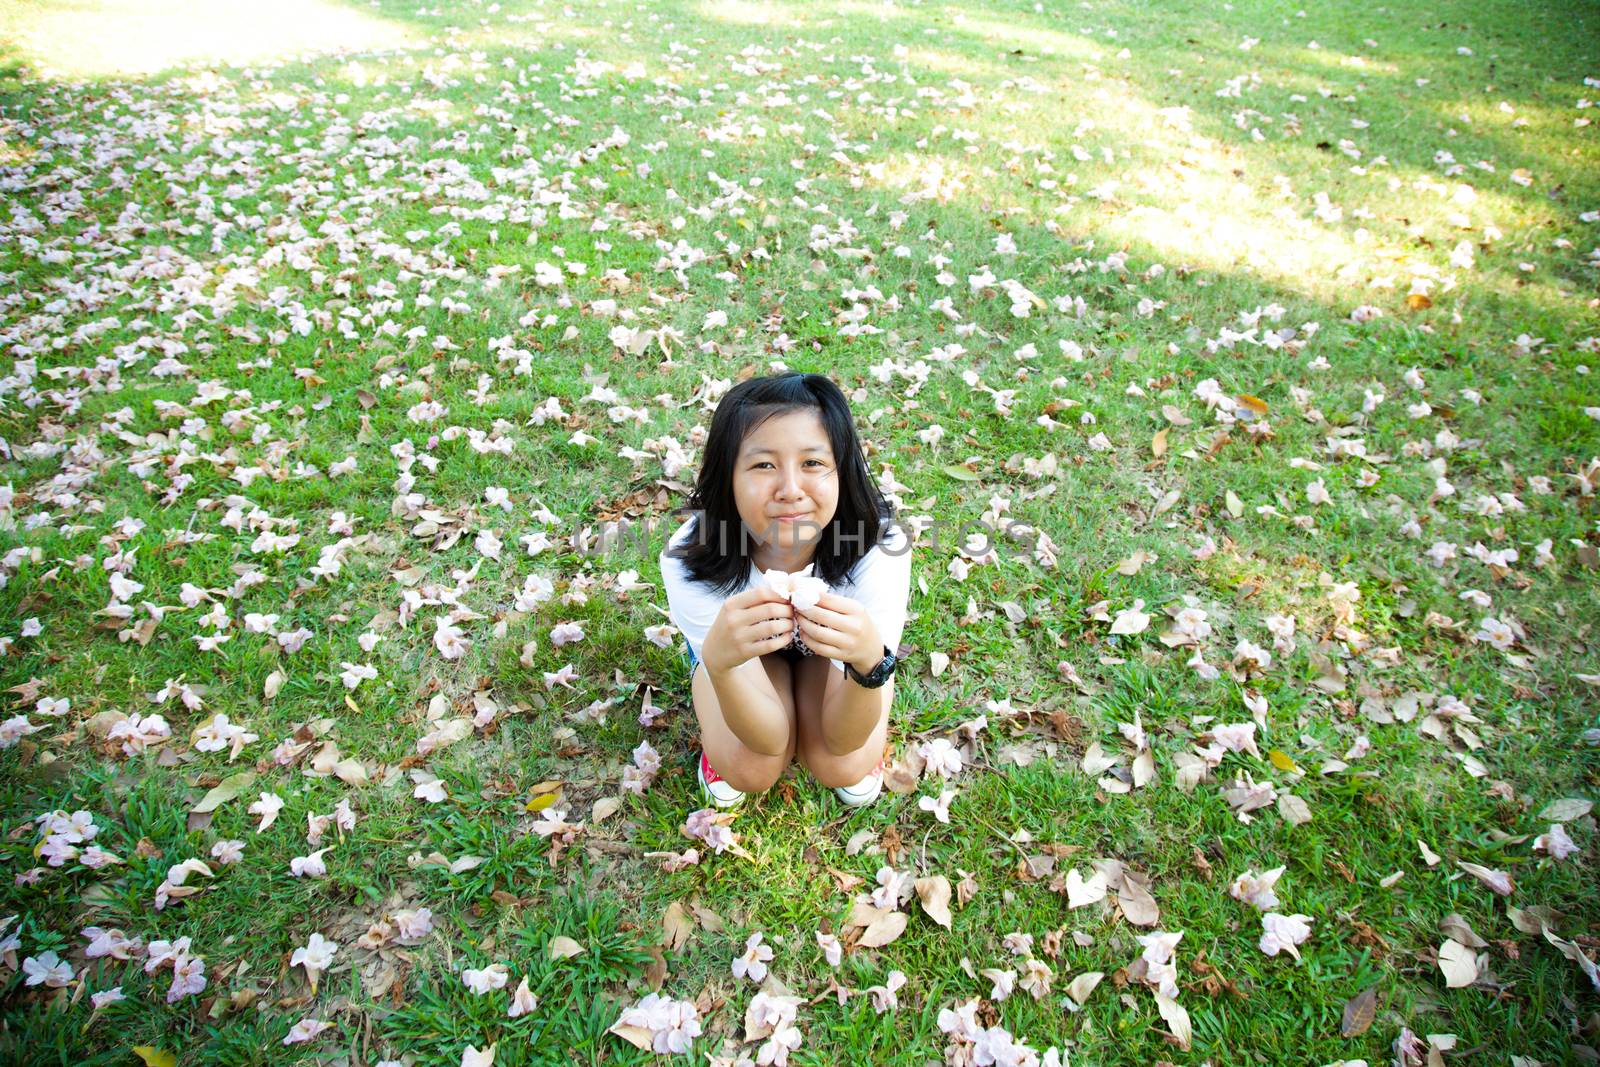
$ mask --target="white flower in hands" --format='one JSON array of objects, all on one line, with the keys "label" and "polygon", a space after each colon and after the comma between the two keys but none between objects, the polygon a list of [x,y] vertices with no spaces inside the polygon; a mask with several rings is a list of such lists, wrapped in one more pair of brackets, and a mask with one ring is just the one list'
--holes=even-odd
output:
[{"label": "white flower in hands", "polygon": [[320,976],[326,971],[331,964],[339,946],[334,942],[327,940],[319,933],[313,931],[307,944],[295,950],[291,958],[291,967],[301,966],[305,968],[312,993],[316,993]]},{"label": "white flower in hands", "polygon": [[1311,918],[1305,915],[1288,916],[1269,912],[1262,916],[1263,933],[1259,943],[1261,950],[1269,956],[1275,956],[1280,951],[1286,951],[1297,960],[1301,959],[1297,946],[1309,938]]},{"label": "white flower in hands", "polygon": [[772,570],[758,572],[764,583],[785,597],[797,610],[806,611],[816,607],[822,595],[828,591],[827,583],[822,579],[811,575],[813,565],[809,564],[797,573]]},{"label": "white flower in hands", "polygon": [[762,943],[764,934],[756,932],[747,939],[745,952],[733,960],[731,966],[732,973],[735,978],[748,977],[753,983],[760,984],[765,978],[768,971],[766,963],[774,958],[773,950]]}]

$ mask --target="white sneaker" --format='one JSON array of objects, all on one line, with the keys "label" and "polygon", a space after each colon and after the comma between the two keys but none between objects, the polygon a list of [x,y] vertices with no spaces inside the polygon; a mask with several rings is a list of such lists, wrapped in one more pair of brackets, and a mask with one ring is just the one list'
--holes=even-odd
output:
[{"label": "white sneaker", "polygon": [[843,804],[849,807],[859,807],[867,805],[876,800],[883,790],[883,765],[881,761],[867,776],[853,786],[836,787],[834,791]]},{"label": "white sneaker", "polygon": [[744,792],[733,787],[719,776],[711,766],[703,749],[698,762],[698,777],[702,795],[714,806],[720,808],[730,808],[741,804],[747,796]]}]

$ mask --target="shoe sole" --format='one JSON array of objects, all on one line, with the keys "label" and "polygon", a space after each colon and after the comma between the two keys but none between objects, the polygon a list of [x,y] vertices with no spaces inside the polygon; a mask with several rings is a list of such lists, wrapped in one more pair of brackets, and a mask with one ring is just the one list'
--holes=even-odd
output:
[{"label": "shoe sole", "polygon": [[711,806],[721,809],[735,808],[742,804],[746,798],[745,794],[741,792],[737,798],[730,800],[722,800],[715,796],[705,778],[700,766],[700,760],[696,759],[697,778],[702,796]]},{"label": "shoe sole", "polygon": [[862,794],[859,798],[836,789],[835,794],[845,806],[855,808],[869,805],[875,801],[881,796],[883,789],[882,782],[880,778],[878,788],[869,794]]}]

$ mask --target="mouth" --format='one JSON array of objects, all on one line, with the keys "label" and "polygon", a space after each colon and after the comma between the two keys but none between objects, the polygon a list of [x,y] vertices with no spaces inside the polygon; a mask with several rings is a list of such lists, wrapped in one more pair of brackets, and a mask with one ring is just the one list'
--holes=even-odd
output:
[{"label": "mouth", "polygon": [[791,515],[779,515],[773,517],[774,521],[790,523],[796,522],[809,517],[809,513],[799,513]]}]

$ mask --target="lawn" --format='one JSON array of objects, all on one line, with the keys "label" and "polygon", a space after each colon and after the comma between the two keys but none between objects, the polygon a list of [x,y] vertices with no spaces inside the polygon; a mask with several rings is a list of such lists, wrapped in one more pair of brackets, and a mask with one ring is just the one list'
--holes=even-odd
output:
[{"label": "lawn", "polygon": [[[1600,1060],[1596,798],[1600,771],[1600,9],[1592,3],[1009,3],[218,2],[0,1],[0,859],[0,1062],[37,1064],[1001,1064],[1550,1064]],[[690,684],[655,562],[692,482],[712,410],[735,381],[785,368],[829,373],[851,397],[873,470],[917,541],[885,796],[854,812],[798,770],[721,824],[699,811]]]}]

